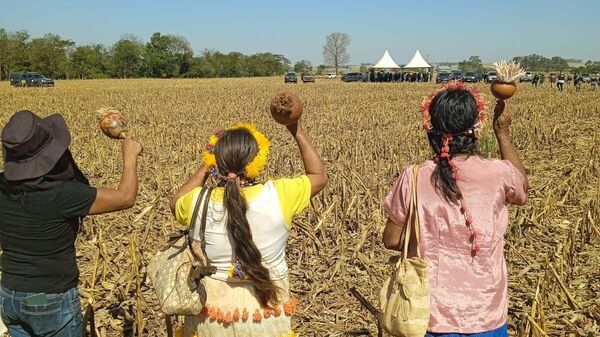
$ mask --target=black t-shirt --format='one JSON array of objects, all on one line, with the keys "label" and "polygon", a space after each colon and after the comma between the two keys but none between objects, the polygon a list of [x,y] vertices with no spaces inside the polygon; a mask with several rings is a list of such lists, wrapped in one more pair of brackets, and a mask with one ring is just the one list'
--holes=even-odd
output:
[{"label": "black t-shirt", "polygon": [[48,190],[21,193],[16,195],[0,194],[0,245],[2,249],[1,264],[2,270],[1,283],[3,287],[19,291],[30,292],[59,293],[64,292],[78,285],[79,271],[76,264],[75,241],[81,218],[87,215],[96,197],[96,188],[74,181],[70,181]]}]

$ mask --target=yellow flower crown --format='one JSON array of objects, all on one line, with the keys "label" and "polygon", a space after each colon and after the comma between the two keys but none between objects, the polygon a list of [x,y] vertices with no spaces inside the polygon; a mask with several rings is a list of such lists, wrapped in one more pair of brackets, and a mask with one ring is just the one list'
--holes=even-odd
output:
[{"label": "yellow flower crown", "polygon": [[258,151],[254,159],[247,164],[245,168],[245,177],[252,179],[256,179],[264,168],[267,162],[270,149],[270,143],[264,134],[259,131],[253,124],[245,123],[238,123],[223,130],[216,131],[209,139],[202,154],[204,165],[212,176],[221,177],[220,173],[218,172],[216,158],[214,151],[215,146],[226,130],[227,131],[241,129],[245,129],[251,133],[255,140],[258,146]]}]

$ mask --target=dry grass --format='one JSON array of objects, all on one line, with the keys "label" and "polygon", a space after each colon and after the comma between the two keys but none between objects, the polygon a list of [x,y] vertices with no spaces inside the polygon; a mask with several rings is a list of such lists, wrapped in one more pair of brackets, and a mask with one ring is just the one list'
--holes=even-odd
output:
[{"label": "dry grass", "polygon": [[[376,304],[380,286],[389,269],[386,263],[390,254],[382,247],[381,236],[384,220],[380,203],[398,172],[407,165],[427,158],[430,154],[424,136],[419,130],[418,104],[423,96],[435,87],[430,84],[343,84],[337,81],[320,81],[314,84],[284,85],[282,79],[58,81],[55,88],[32,89],[10,88],[6,82],[0,84],[0,125],[15,111],[26,108],[45,116],[56,111],[64,113],[73,135],[72,150],[77,161],[95,186],[116,186],[120,175],[120,142],[107,139],[98,129],[95,111],[102,106],[115,106],[127,116],[131,130],[146,148],[140,162],[141,185],[137,205],[131,210],[87,219],[77,242],[82,294],[96,309],[99,336],[165,336],[156,299],[146,283],[144,267],[165,236],[176,227],[166,202],[180,184],[200,165],[200,154],[206,140],[213,130],[241,119],[255,123],[274,141],[267,176],[286,176],[302,173],[298,152],[284,128],[272,122],[268,109],[270,99],[284,88],[295,90],[305,101],[304,124],[330,171],[330,184],[312,203],[311,210],[296,220],[288,251],[293,293],[301,298],[301,309],[295,320],[296,329],[302,336],[346,336],[348,332],[367,328],[374,332],[373,321],[347,290],[354,285]],[[534,90],[524,83],[508,105],[514,112],[513,135],[528,170],[531,186],[529,205],[511,209],[511,225],[505,239],[509,273],[510,319],[511,336],[600,336],[600,154],[600,91],[573,93],[570,88],[560,95],[549,88]],[[488,129],[480,143],[483,153],[496,156],[496,144]]]}]

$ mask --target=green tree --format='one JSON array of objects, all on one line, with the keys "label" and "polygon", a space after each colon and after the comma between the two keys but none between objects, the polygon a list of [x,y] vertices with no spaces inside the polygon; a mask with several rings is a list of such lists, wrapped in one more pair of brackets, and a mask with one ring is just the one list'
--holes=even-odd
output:
[{"label": "green tree", "polygon": [[550,59],[550,68],[547,70],[558,70],[563,71],[568,69],[569,65],[567,61],[561,57],[557,56],[555,56]]},{"label": "green tree", "polygon": [[[259,53],[251,55],[245,55],[239,52],[231,52],[227,54],[212,50],[204,50],[200,55],[195,57],[189,42],[182,36],[154,33],[149,42],[144,44],[135,36],[124,36],[108,49],[101,45],[90,45],[76,46],[72,41],[63,39],[59,35],[48,34],[41,38],[31,39],[26,31],[11,33],[0,27],[0,79],[6,79],[11,71],[22,70],[36,70],[53,77],[90,78],[112,77],[125,78],[144,76],[153,77],[228,77],[251,76],[269,76],[280,75],[292,68],[290,61],[282,55],[270,53]],[[311,63],[302,60],[302,68],[309,68]]]},{"label": "green tree", "polygon": [[184,37],[175,35],[164,35],[157,32],[152,35],[150,42],[146,43],[144,66],[146,75],[153,77],[169,78],[178,76],[189,73],[192,61],[193,53],[189,43]]},{"label": "green tree", "polygon": [[322,64],[317,67],[317,69],[316,74],[319,75],[323,75],[324,72],[326,68],[326,66]]},{"label": "green tree", "polygon": [[290,69],[290,61],[282,55],[269,53],[259,53],[248,56],[247,62],[248,76],[270,76],[281,75]]},{"label": "green tree", "polygon": [[109,63],[113,76],[123,78],[138,77],[142,64],[143,45],[136,37],[130,36],[125,36],[115,43],[112,47],[110,53],[110,59]]},{"label": "green tree", "polygon": [[294,71],[298,73],[312,72],[312,65],[310,61],[306,60],[299,60],[294,66]]},{"label": "green tree", "polygon": [[186,38],[181,36],[175,35],[168,35],[170,39],[169,48],[172,55],[177,66],[177,76],[188,77],[190,74],[191,69],[193,60],[193,51],[189,42]]},{"label": "green tree", "polygon": [[9,39],[8,34],[4,28],[0,28],[0,80],[3,80],[7,78],[7,74],[9,66],[9,57],[8,55],[10,51],[8,47]]},{"label": "green tree", "polygon": [[226,77],[236,77],[247,76],[247,71],[246,56],[239,52],[229,52],[231,53],[222,56],[222,71],[221,76]]},{"label": "green tree", "polygon": [[545,57],[541,55],[531,54],[532,55],[514,57],[513,60],[520,63],[522,68],[527,70],[536,71],[561,71],[565,70],[569,68],[568,62],[561,57],[557,56],[550,58]]},{"label": "green tree", "polygon": [[478,72],[483,71],[483,64],[479,56],[471,56],[466,60],[462,60],[464,61],[459,62],[459,68],[463,71],[476,71]]},{"label": "green tree", "polygon": [[285,55],[266,53],[273,56],[276,62],[272,63],[273,67],[271,70],[271,74],[269,74],[269,76],[278,75],[283,75],[283,74],[291,69],[291,61],[284,56]]},{"label": "green tree", "polygon": [[207,78],[220,77],[223,71],[222,56],[224,55],[219,52],[214,50],[204,49],[199,57],[195,57],[193,60],[191,72],[191,76],[196,77],[202,77]]},{"label": "green tree", "polygon": [[63,40],[60,36],[53,34],[46,34],[44,37],[32,39],[27,48],[30,65],[31,70],[35,70],[53,78],[66,78],[68,59],[68,48],[74,46],[74,42],[70,40]]},{"label": "green tree", "polygon": [[88,46],[79,46],[74,49],[70,56],[70,76],[76,78],[83,79],[104,77],[104,75],[107,71],[106,62],[106,55],[107,53],[105,49],[102,45],[90,45]]},{"label": "green tree", "polygon": [[177,69],[175,61],[169,48],[170,46],[170,40],[169,36],[161,34],[157,32],[152,35],[150,41],[146,45],[144,55],[144,70],[146,75],[150,77],[157,77],[161,78],[166,77],[173,77],[173,76]]},{"label": "green tree", "polygon": [[19,31],[12,33],[8,32],[4,29],[0,29],[0,79],[8,79],[10,72],[29,69],[29,60],[27,56],[27,47],[30,37],[26,31]]}]

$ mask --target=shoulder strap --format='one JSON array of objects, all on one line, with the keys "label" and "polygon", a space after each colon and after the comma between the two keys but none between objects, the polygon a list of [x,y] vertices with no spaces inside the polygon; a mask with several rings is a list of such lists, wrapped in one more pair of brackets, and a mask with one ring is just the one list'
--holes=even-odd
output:
[{"label": "shoulder strap", "polygon": [[[211,266],[206,259],[206,255],[205,246],[206,246],[205,235],[206,222],[210,198],[213,188],[208,186],[207,188],[203,188],[197,200],[193,217],[194,224],[187,237],[188,246],[193,258],[192,264],[192,268],[189,275],[195,285],[194,289],[198,286],[200,279],[205,276],[214,274],[217,270],[216,266]],[[203,211],[199,232],[199,236],[201,243],[201,249],[203,256],[202,259],[193,247],[192,233],[195,228],[199,209],[202,204]],[[206,261],[203,265],[202,261]]]},{"label": "shoulder strap", "polygon": [[[190,222],[187,235],[187,241],[189,249],[196,263],[200,258],[196,253],[192,246],[192,236],[195,229],[198,215],[199,208],[205,200],[208,192],[210,188],[203,187],[199,193],[195,204],[193,213]],[[200,237],[203,238],[203,233],[201,233]]]},{"label": "shoulder strap", "polygon": [[416,244],[416,249],[417,257],[421,258],[420,249],[420,225],[418,213],[418,208],[417,187],[419,167],[418,165],[413,165],[412,190],[409,206],[406,229],[405,230],[404,245],[403,254],[403,258],[407,258],[408,254],[408,250],[411,237],[411,231],[414,230],[415,232]]},{"label": "shoulder strap", "polygon": [[211,194],[214,188],[210,187],[206,191],[205,198],[203,207],[203,211],[201,221],[201,225],[199,233],[200,238],[201,242],[202,252],[206,255],[205,249],[206,247],[206,242],[204,232],[205,234],[207,216],[210,199]]},{"label": "shoulder strap", "polygon": [[192,233],[196,225],[196,220],[198,216],[198,212],[201,204],[204,198],[204,196],[207,192],[209,188],[203,187],[199,193],[197,198],[196,201],[192,215],[189,226],[189,232]]}]

